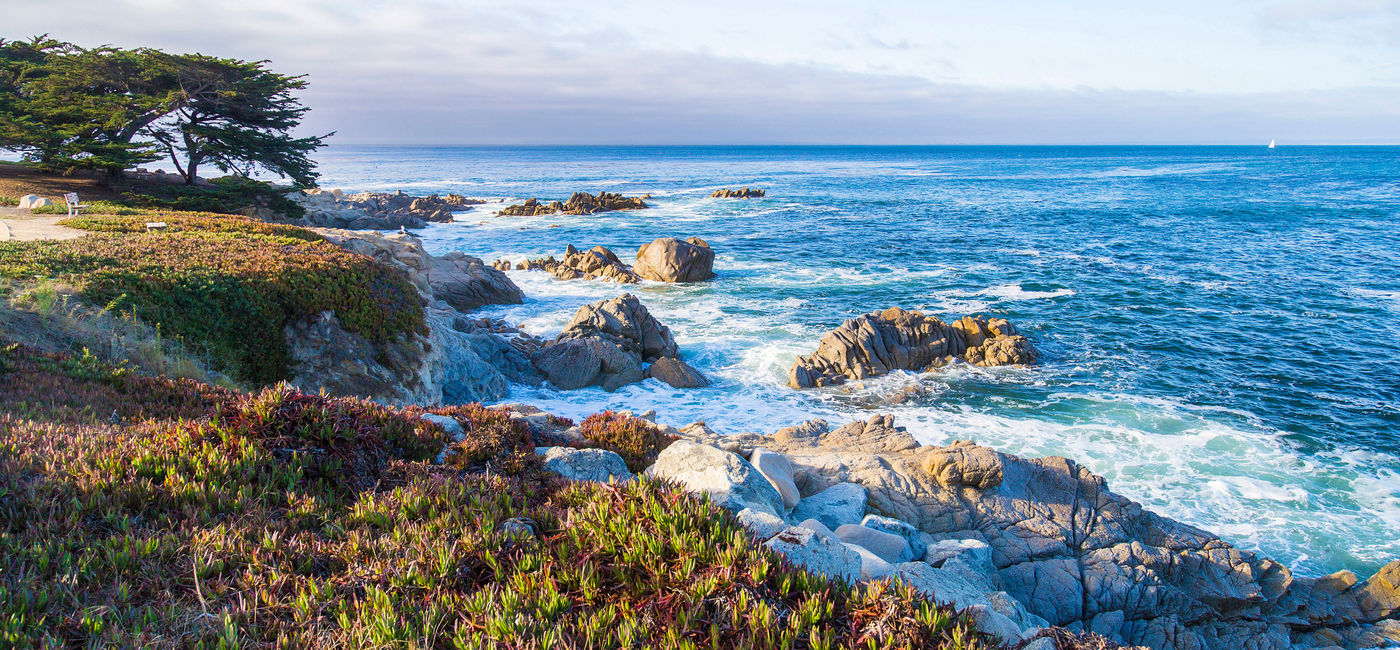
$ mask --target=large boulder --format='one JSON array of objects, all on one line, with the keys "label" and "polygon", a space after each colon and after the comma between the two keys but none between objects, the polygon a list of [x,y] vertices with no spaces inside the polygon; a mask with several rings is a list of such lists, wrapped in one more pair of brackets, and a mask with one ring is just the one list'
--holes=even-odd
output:
[{"label": "large boulder", "polygon": [[846,380],[880,376],[895,370],[923,371],[939,367],[957,359],[981,366],[1034,364],[1039,355],[1030,342],[1007,321],[999,318],[966,317],[950,324],[919,312],[893,308],[850,319],[821,339],[815,352],[798,358],[790,371],[789,384],[796,389],[841,384]]},{"label": "large boulder", "polygon": [[30,194],[19,198],[18,207],[24,209],[34,209],[52,206],[54,202],[47,198],[36,195]]},{"label": "large boulder", "polygon": [[736,513],[748,508],[776,516],[782,514],[782,497],[750,463],[738,455],[712,446],[681,440],[671,444],[659,454],[655,462],[646,472],[648,476],[667,479],[678,483],[688,491],[707,494],[713,502]]},{"label": "large boulder", "polygon": [[660,282],[683,283],[704,281],[714,277],[713,266],[714,254],[707,242],[694,236],[683,241],[673,237],[664,237],[644,245],[638,250],[633,271],[644,278]]},{"label": "large boulder", "polygon": [[792,466],[783,455],[766,449],[759,448],[752,451],[749,460],[780,494],[783,500],[783,508],[792,509],[800,500],[800,494],[792,478]]},{"label": "large boulder", "polygon": [[595,385],[611,391],[644,378],[640,358],[617,343],[600,337],[559,340],[532,354],[532,362],[548,381],[558,389],[571,390]]},{"label": "large boulder", "polygon": [[459,311],[469,311],[485,305],[512,304],[521,304],[523,300],[522,292],[504,273],[486,264],[482,260],[454,250],[440,257],[432,257],[428,267],[428,280],[434,297],[444,301]]},{"label": "large boulder", "polygon": [[[601,246],[596,246],[586,251],[580,251],[572,245],[567,245],[562,261],[551,256],[545,258],[529,259],[516,265],[516,270],[541,270],[549,273],[562,280],[585,279],[602,279],[625,283],[638,283],[641,279],[608,248]],[[495,266],[509,266],[508,262],[498,261]]]},{"label": "large boulder", "polygon": [[862,547],[889,563],[898,563],[912,561],[914,557],[907,542],[903,537],[857,524],[843,524],[835,530],[836,535],[844,542]]}]

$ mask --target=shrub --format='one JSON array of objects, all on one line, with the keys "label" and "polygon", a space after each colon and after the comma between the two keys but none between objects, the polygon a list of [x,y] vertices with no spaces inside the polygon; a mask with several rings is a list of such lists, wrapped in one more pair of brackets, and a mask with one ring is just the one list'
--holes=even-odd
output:
[{"label": "shrub", "polygon": [[123,197],[131,206],[189,211],[224,213],[239,213],[249,209],[265,209],[289,218],[298,218],[304,215],[304,208],[287,198],[287,194],[298,190],[265,182],[231,176],[213,179],[209,184],[191,186],[177,183],[152,183],[143,185],[139,190],[125,193]]},{"label": "shrub", "polygon": [[19,198],[15,197],[4,196],[0,196],[0,206],[4,206],[9,207],[18,206],[19,202]]},{"label": "shrub", "polygon": [[463,469],[477,469],[490,468],[515,474],[522,473],[535,464],[534,441],[530,430],[523,422],[511,420],[507,411],[485,408],[478,404],[461,405],[431,409],[433,413],[452,417],[463,425],[465,435],[463,440],[455,443],[446,450],[445,459],[449,465]]},{"label": "shrub", "polygon": [[[130,215],[140,214],[141,210],[115,202],[100,200],[87,202],[81,212],[85,214]],[[64,215],[68,213],[68,208],[66,204],[61,202],[57,202],[50,205],[33,209],[32,214]]]},{"label": "shrub", "polygon": [[333,310],[344,328],[378,344],[398,335],[426,331],[420,297],[408,278],[400,271],[322,241],[240,232],[177,231],[168,233],[94,234],[75,240],[12,243],[0,248],[0,276],[21,279],[41,277],[59,278],[72,285],[90,302],[117,310],[127,310],[210,355],[219,367],[238,380],[263,384],[286,378],[290,359],[282,329],[289,323]]},{"label": "shrub", "polygon": [[595,447],[609,450],[621,455],[632,473],[640,473],[652,464],[659,453],[675,439],[650,422],[612,411],[605,411],[588,416],[581,424],[579,432]]},{"label": "shrub", "polygon": [[306,229],[284,224],[267,223],[243,216],[192,212],[174,212],[155,210],[134,210],[127,208],[130,213],[102,214],[85,214],[60,221],[59,225],[95,232],[139,234],[147,232],[147,222],[162,222],[166,224],[165,233],[190,231],[240,233],[271,235],[311,241],[323,241],[323,237]]}]

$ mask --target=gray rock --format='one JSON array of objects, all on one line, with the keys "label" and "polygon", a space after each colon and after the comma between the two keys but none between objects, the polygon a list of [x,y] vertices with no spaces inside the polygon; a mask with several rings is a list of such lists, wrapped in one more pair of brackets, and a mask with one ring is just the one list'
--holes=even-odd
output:
[{"label": "gray rock", "polygon": [[420,416],[423,420],[431,422],[438,425],[456,441],[464,440],[465,432],[461,424],[454,418],[446,416],[429,413],[425,413]]},{"label": "gray rock", "polygon": [[797,526],[811,530],[829,539],[839,541],[839,539],[833,531],[818,520],[809,518],[800,522]]},{"label": "gray rock", "polygon": [[924,556],[924,561],[934,566],[940,566],[947,560],[954,558],[959,558],[970,566],[979,571],[987,573],[994,573],[996,568],[992,560],[992,548],[984,542],[974,539],[944,539],[929,545]]},{"label": "gray rock", "polygon": [[621,297],[581,307],[559,335],[558,340],[583,339],[601,337],[612,341],[628,352],[640,355],[641,359],[648,361],[665,357],[677,357],[677,347],[670,330],[654,318],[633,294],[625,294]]},{"label": "gray rock", "polygon": [[809,528],[795,526],[786,529],[767,541],[765,545],[794,564],[805,568],[810,572],[831,578],[853,583],[861,576],[862,556],[834,537],[829,537]]},{"label": "gray rock", "polygon": [[949,603],[959,610],[975,605],[991,606],[990,601],[985,597],[983,589],[954,573],[932,567],[922,562],[907,562],[896,565],[894,573],[899,579],[918,591],[940,603]]},{"label": "gray rock", "polygon": [[682,361],[672,357],[662,357],[647,367],[643,375],[648,378],[654,378],[675,388],[701,388],[710,386],[711,382],[699,371]]},{"label": "gray rock", "polygon": [[791,509],[800,501],[800,495],[792,477],[792,466],[784,455],[762,448],[755,448],[748,460],[754,465],[782,496],[784,508]]},{"label": "gray rock", "polygon": [[1057,647],[1054,641],[1048,637],[1041,637],[1031,642],[1022,648],[1021,650],[1057,650]]},{"label": "gray rock", "polygon": [[523,303],[523,296],[519,288],[502,272],[486,264],[482,260],[454,251],[440,257],[432,258],[428,273],[433,296],[446,302],[459,311],[469,311],[485,305],[518,304]]},{"label": "gray rock", "polygon": [[868,513],[861,523],[862,526],[901,537],[908,544],[909,556],[905,558],[891,561],[902,562],[924,558],[927,552],[927,545],[924,540],[925,534],[910,524],[893,518]]},{"label": "gray rock", "polygon": [[510,536],[516,536],[531,537],[535,536],[535,529],[533,523],[527,519],[521,518],[508,518],[499,525],[499,530],[503,533]]},{"label": "gray rock", "polygon": [[648,476],[668,479],[680,483],[687,491],[707,493],[713,502],[735,512],[750,508],[776,516],[782,512],[782,497],[762,475],[747,461],[735,454],[710,446],[682,440],[673,443],[659,454],[656,461],[647,471]]},{"label": "gray rock", "polygon": [[859,554],[861,558],[861,567],[860,578],[864,581],[876,580],[890,576],[894,573],[894,568],[891,564],[868,549],[857,544],[846,543],[847,547]]},{"label": "gray rock", "polygon": [[559,389],[569,390],[596,385],[610,391],[643,379],[641,360],[612,341],[599,338],[561,340],[544,348],[532,355],[532,362],[550,383]]},{"label": "gray rock", "polygon": [[795,519],[815,518],[829,528],[835,529],[846,523],[859,523],[864,516],[867,504],[867,492],[865,487],[852,483],[841,483],[801,500],[793,509],[792,516]]},{"label": "gray rock", "polygon": [[1023,638],[1021,629],[1010,619],[994,610],[988,605],[977,604],[968,607],[965,613],[971,617],[977,630],[995,637],[1004,643],[1015,643]]},{"label": "gray rock", "polygon": [[684,240],[666,236],[644,245],[638,251],[633,271],[642,277],[659,282],[700,282],[714,277],[713,269],[714,253],[704,240],[694,237]]},{"label": "gray rock", "polygon": [[622,457],[611,451],[600,449],[582,449],[563,447],[536,448],[536,453],[543,458],[546,468],[563,477],[573,480],[593,481],[602,483],[630,481],[633,477]]},{"label": "gray rock", "polygon": [[835,532],[838,538],[847,543],[860,546],[868,550],[888,563],[898,563],[911,561],[913,557],[908,544],[902,537],[857,524],[844,524],[837,528]]},{"label": "gray rock", "polygon": [[788,527],[788,523],[780,517],[764,511],[751,508],[746,508],[736,513],[736,517],[743,526],[758,538],[766,540],[781,532]]}]

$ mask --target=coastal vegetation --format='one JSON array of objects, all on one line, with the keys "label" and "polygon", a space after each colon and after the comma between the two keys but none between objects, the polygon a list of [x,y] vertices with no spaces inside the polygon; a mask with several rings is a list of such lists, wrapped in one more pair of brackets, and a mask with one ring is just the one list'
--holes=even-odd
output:
[{"label": "coastal vegetation", "polygon": [[281,385],[248,394],[192,381],[148,376],[83,355],[49,355],[11,344],[0,348],[0,489],[5,494],[0,541],[0,644],[31,647],[103,646],[208,647],[632,647],[988,648],[966,618],[896,583],[881,581],[851,587],[791,567],[748,535],[729,512],[663,482],[644,479],[625,485],[577,483],[546,475],[534,464],[459,467],[431,462],[443,446],[491,448],[482,438],[508,433],[517,454],[531,451],[531,433],[497,412],[474,406],[432,410],[465,424],[466,438],[458,443],[420,416],[424,411],[300,393]]},{"label": "coastal vegetation", "polygon": [[326,136],[298,137],[291,134],[307,111],[294,94],[307,86],[304,77],[283,75],[267,69],[267,61],[247,61],[194,54],[171,54],[153,48],[123,49],[110,46],[86,48],[39,35],[29,40],[0,40],[0,148],[20,152],[27,159],[51,171],[97,170],[114,179],[137,165],[168,157],[188,186],[196,184],[202,165],[247,178],[260,171],[289,179],[298,186],[314,185],[316,174],[309,155],[323,145]]},{"label": "coastal vegetation", "polygon": [[[424,331],[423,309],[416,289],[401,272],[332,245],[310,231],[290,226],[265,223],[237,215],[142,210],[135,214],[95,214],[65,220],[60,224],[94,232],[78,240],[13,242],[0,247],[0,277],[27,282],[54,280],[66,284],[90,304],[133,315],[209,357],[216,368],[240,381],[261,385],[287,377],[289,358],[283,328],[289,323],[332,310],[346,329],[375,342]],[[146,221],[166,222],[164,231],[146,232]]]}]

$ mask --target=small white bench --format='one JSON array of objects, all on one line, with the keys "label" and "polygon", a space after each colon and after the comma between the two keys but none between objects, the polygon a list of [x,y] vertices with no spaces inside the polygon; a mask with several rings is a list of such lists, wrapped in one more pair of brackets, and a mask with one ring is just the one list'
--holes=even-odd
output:
[{"label": "small white bench", "polygon": [[78,215],[81,209],[89,207],[88,205],[80,204],[78,194],[76,193],[64,193],[64,199],[67,206],[69,217],[73,217]]},{"label": "small white bench", "polygon": [[167,222],[146,222],[145,226],[147,231],[162,230],[167,228]]}]

